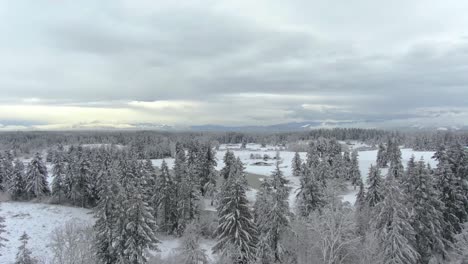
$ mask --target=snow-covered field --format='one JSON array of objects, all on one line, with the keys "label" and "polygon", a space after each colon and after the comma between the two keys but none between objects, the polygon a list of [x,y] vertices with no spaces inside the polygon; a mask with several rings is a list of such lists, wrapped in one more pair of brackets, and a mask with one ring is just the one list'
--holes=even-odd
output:
[{"label": "snow-covered field", "polygon": [[[36,256],[51,258],[51,253],[48,246],[51,232],[56,228],[73,219],[92,224],[94,220],[88,209],[35,203],[11,202],[1,202],[0,207],[0,214],[6,218],[5,224],[7,232],[5,236],[8,240],[5,248],[1,249],[0,263],[13,263],[19,244],[19,237],[25,231],[30,235],[30,248]],[[247,172],[262,175],[268,177],[274,169],[274,160],[267,161],[272,166],[258,166],[253,164],[259,160],[250,158],[250,153],[275,157],[277,149],[271,146],[262,149],[259,144],[248,144],[246,149],[240,149],[240,144],[234,145],[221,145],[216,155],[218,162],[217,170],[220,170],[224,165],[222,160],[227,148],[231,149],[241,160],[244,164]],[[299,178],[292,176],[291,162],[295,152],[287,151],[280,149],[280,154],[282,161],[281,168],[286,178],[290,180],[293,190],[290,197],[290,204],[294,207],[295,191],[299,185]],[[359,167],[364,180],[367,178],[368,169],[371,164],[375,164],[377,151],[359,151]],[[418,161],[421,157],[432,166],[436,166],[435,160],[431,159],[433,152],[422,152],[409,149],[401,149],[404,166],[413,154]],[[161,237],[160,252],[161,257],[167,257],[180,245],[180,240],[169,237]],[[343,200],[354,204],[356,191],[351,190],[343,195]],[[211,258],[211,247],[215,241],[203,240],[202,247],[206,249]],[[256,190],[252,188],[247,194],[250,201],[254,202]],[[173,167],[174,159],[165,159],[169,167]],[[159,167],[163,159],[153,160],[154,165]],[[300,155],[302,159],[306,159],[306,153],[301,151]],[[51,168],[49,163],[48,170],[51,175]],[[361,148],[363,144],[355,144]]]}]

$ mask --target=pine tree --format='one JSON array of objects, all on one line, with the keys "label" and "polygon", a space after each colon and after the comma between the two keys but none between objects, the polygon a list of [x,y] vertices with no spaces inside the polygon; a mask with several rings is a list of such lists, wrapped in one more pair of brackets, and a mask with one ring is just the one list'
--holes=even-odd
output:
[{"label": "pine tree", "polygon": [[9,192],[13,200],[17,200],[25,196],[26,192],[26,181],[24,171],[24,166],[23,162],[17,159],[14,164],[13,172],[10,181]]},{"label": "pine tree", "polygon": [[210,197],[214,199],[216,192],[216,185],[218,174],[216,170],[217,163],[216,156],[211,144],[207,143],[202,148],[203,153],[201,177],[200,185],[202,189],[201,191],[202,195],[206,197],[206,196]]},{"label": "pine tree", "polygon": [[378,263],[391,264],[414,264],[418,263],[419,255],[412,245],[414,238],[414,230],[410,223],[410,218],[409,213],[402,200],[403,195],[395,179],[390,175],[386,180],[385,186],[383,192],[384,199],[378,203],[375,209],[375,218],[373,219],[377,233],[378,243],[378,253],[382,260]]},{"label": "pine tree", "polygon": [[362,179],[359,182],[359,190],[357,194],[356,195],[355,207],[356,231],[359,236],[364,237],[365,234],[368,229],[369,220],[368,209],[367,205],[365,189]]},{"label": "pine tree", "polygon": [[134,181],[135,183],[130,186],[130,191],[128,194],[128,200],[124,202],[124,206],[126,221],[122,221],[126,223],[122,236],[125,240],[123,251],[119,257],[118,263],[138,264],[147,263],[146,249],[157,250],[157,245],[159,242],[155,234],[157,227],[154,217],[152,213],[152,209],[144,199],[143,190],[141,183],[141,179],[135,177]]},{"label": "pine tree", "polygon": [[118,196],[121,191],[121,187],[115,176],[112,174],[116,173],[112,170],[109,170],[104,176],[103,187],[100,193],[100,199],[95,209],[94,213],[96,220],[94,227],[96,238],[97,256],[101,264],[112,264],[116,262],[118,253],[115,248],[116,243],[119,235],[117,232],[116,224],[120,216],[117,213],[119,212],[118,208],[120,207]]},{"label": "pine tree", "polygon": [[27,245],[29,238],[25,231],[22,236],[20,238],[21,243],[22,243],[16,256],[15,264],[34,264],[39,262],[33,257],[32,258],[32,253],[27,247]]},{"label": "pine tree", "polygon": [[446,150],[442,147],[435,153],[434,157],[439,161],[435,171],[436,181],[436,185],[439,192],[439,198],[444,206],[443,214],[445,223],[444,232],[444,237],[449,241],[453,242],[456,234],[461,232],[462,228],[462,223],[465,222],[468,216],[468,212],[465,208],[465,206],[468,202],[468,198],[465,193],[464,188],[465,183],[461,177],[457,175],[457,168],[460,164],[454,164],[454,159],[450,158]]},{"label": "pine tree", "polygon": [[298,209],[301,216],[307,217],[311,212],[319,209],[325,205],[325,200],[322,186],[317,180],[315,176],[305,163],[302,166],[300,182],[300,188],[298,189],[297,198]]},{"label": "pine tree", "polygon": [[218,215],[217,242],[213,249],[213,253],[219,253],[230,258],[231,263],[246,264],[255,262],[257,239],[257,230],[251,213],[248,205],[248,201],[246,197],[246,192],[247,186],[245,176],[241,168],[243,164],[236,164],[236,173],[228,175],[228,179],[223,185],[220,195],[220,204],[218,207]]},{"label": "pine tree", "polygon": [[[272,263],[283,263],[285,248],[282,242],[282,238],[284,237],[284,233],[290,229],[290,222],[289,199],[290,188],[286,185],[290,182],[285,179],[282,172],[279,167],[280,162],[277,158],[276,167],[271,176],[271,192],[266,192],[270,197],[271,205],[267,208],[263,215],[259,216],[256,223],[259,229],[259,237],[260,241],[266,241],[269,247],[268,252],[272,252]],[[271,259],[269,258],[261,260],[265,263]]]},{"label": "pine tree", "polygon": [[232,168],[236,163],[236,159],[234,155],[234,153],[229,150],[227,150],[224,156],[223,160],[225,165],[222,169],[220,173],[220,174],[224,180],[227,180],[229,176],[231,173]]},{"label": "pine tree", "polygon": [[209,260],[205,250],[200,247],[200,235],[198,231],[197,225],[191,222],[185,229],[182,241],[182,245],[178,249],[182,257],[183,264],[208,264]]},{"label": "pine tree", "polygon": [[292,166],[293,176],[300,176],[302,168],[302,161],[298,152],[296,152],[293,158],[291,168]]},{"label": "pine tree", "polygon": [[35,197],[39,197],[51,193],[48,186],[47,175],[47,169],[45,166],[39,153],[36,153],[35,157],[32,159],[27,168],[26,179],[26,191],[31,195]]},{"label": "pine tree", "polygon": [[443,229],[445,225],[443,215],[443,204],[438,198],[438,192],[435,190],[432,178],[423,160],[420,160],[416,166],[416,170],[409,184],[409,193],[404,197],[408,197],[409,208],[412,208],[411,223],[415,232],[415,240],[414,247],[420,255],[419,263],[427,264],[432,257],[440,259],[442,261],[447,261],[446,241],[443,237]]},{"label": "pine tree", "polygon": [[383,168],[387,167],[388,161],[388,155],[387,150],[383,144],[381,143],[379,146],[377,154],[377,165],[379,168]]},{"label": "pine tree", "polygon": [[9,151],[5,151],[3,155],[0,152],[0,191],[3,190],[8,190],[10,187],[11,183],[11,179],[13,172],[14,168],[13,167],[13,162],[11,154]]},{"label": "pine tree", "polygon": [[53,166],[52,170],[54,177],[52,181],[52,195],[56,197],[58,197],[58,201],[60,204],[62,196],[65,195],[66,191],[65,181],[67,170],[66,171],[66,166],[67,166],[63,156],[62,153],[57,153],[53,161]]},{"label": "pine tree", "polygon": [[368,189],[366,198],[367,204],[370,208],[376,206],[379,202],[383,200],[383,196],[382,192],[383,186],[383,180],[381,176],[379,168],[372,165],[371,164],[369,171],[368,180],[367,178],[368,184]]},{"label": "pine tree", "polygon": [[390,142],[389,140],[388,151],[388,157],[390,165],[389,164],[389,169],[388,173],[392,175],[393,175],[394,178],[399,179],[403,176],[404,170],[402,163],[401,151],[397,143],[393,140],[391,140]]},{"label": "pine tree", "polygon": [[158,176],[157,190],[154,194],[153,200],[157,201],[156,202],[158,211],[160,211],[159,216],[160,214],[161,222],[160,229],[169,233],[173,231],[174,226],[177,222],[177,212],[174,207],[174,199],[175,187],[166,162],[163,160],[161,167],[161,171],[159,177]]},{"label": "pine tree", "polygon": [[351,155],[351,159],[349,164],[349,177],[351,180],[351,182],[355,189],[361,182],[362,182],[360,170],[359,168],[358,153],[357,151],[353,151]]}]

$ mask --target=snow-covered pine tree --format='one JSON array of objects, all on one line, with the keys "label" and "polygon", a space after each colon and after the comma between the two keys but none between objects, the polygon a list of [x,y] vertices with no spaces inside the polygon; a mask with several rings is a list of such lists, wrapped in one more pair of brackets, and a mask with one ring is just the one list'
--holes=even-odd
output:
[{"label": "snow-covered pine tree", "polygon": [[354,205],[356,210],[355,211],[356,231],[359,236],[364,237],[368,229],[369,217],[366,199],[366,194],[364,184],[362,180],[362,178],[359,182],[358,187],[359,185],[359,190],[357,194],[356,195],[356,200]]},{"label": "snow-covered pine tree", "polygon": [[134,183],[130,187],[130,191],[128,194],[128,200],[123,203],[126,214],[124,233],[121,237],[126,239],[125,240],[123,251],[119,257],[118,262],[120,264],[142,264],[147,263],[147,249],[157,250],[157,244],[160,243],[155,234],[157,227],[152,211],[152,209],[144,199],[143,188],[141,185],[141,178],[134,178]]},{"label": "snow-covered pine tree", "polygon": [[223,160],[225,165],[221,170],[220,174],[224,180],[227,180],[229,176],[231,173],[232,168],[236,163],[236,159],[233,152],[229,150],[227,150],[224,156]]},{"label": "snow-covered pine tree", "polygon": [[17,200],[25,196],[26,194],[26,181],[24,172],[25,168],[23,162],[18,159],[16,159],[14,163],[13,173],[12,174],[10,180],[9,188],[9,192],[13,200]]},{"label": "snow-covered pine tree", "polygon": [[[267,251],[272,253],[271,263],[282,263],[284,258],[285,250],[282,239],[284,235],[290,228],[290,217],[291,213],[289,209],[289,199],[290,188],[286,185],[290,182],[286,179],[285,179],[282,172],[279,167],[280,162],[277,158],[276,167],[271,176],[271,191],[266,193],[270,196],[269,200],[271,201],[270,207],[265,208],[266,210],[263,215],[259,215],[257,225],[259,233],[259,237],[260,241],[267,241],[269,248]],[[265,258],[262,263],[267,263],[264,261],[270,261],[270,257],[265,260]]]},{"label": "snow-covered pine tree", "polygon": [[15,264],[34,264],[38,263],[37,259],[35,259],[32,255],[32,251],[27,248],[27,244],[30,237],[28,236],[26,232],[25,232],[20,236],[21,245],[18,249],[18,252],[16,256]]},{"label": "snow-covered pine tree", "polygon": [[120,205],[119,200],[119,194],[122,190],[114,170],[110,168],[103,176],[103,185],[99,195],[100,199],[94,210],[94,214],[96,221],[93,227],[96,235],[96,253],[101,264],[111,264],[116,263],[118,254],[115,247],[119,236],[117,226],[118,218],[123,216],[118,214]]},{"label": "snow-covered pine tree", "polygon": [[387,150],[384,144],[380,143],[382,144],[379,144],[377,155],[377,165],[379,168],[383,168],[387,167],[388,161],[388,155]]},{"label": "snow-covered pine tree", "polygon": [[196,224],[192,222],[192,223],[188,224],[184,232],[182,239],[182,245],[178,249],[182,258],[182,264],[208,264],[209,260],[205,250],[200,247],[200,237],[199,230]]},{"label": "snow-covered pine tree", "polygon": [[215,153],[210,143],[206,143],[201,148],[203,160],[201,175],[201,179],[200,183],[202,196],[209,197],[213,200],[216,194],[216,185],[218,174],[216,170],[217,162]]},{"label": "snow-covered pine tree", "polygon": [[58,198],[58,202],[60,203],[62,198],[66,193],[65,179],[67,176],[66,177],[67,169],[67,165],[61,152],[57,152],[54,159],[53,160],[53,165],[52,172],[54,176],[53,180],[52,181],[52,195]]},{"label": "snow-covered pine tree", "polygon": [[49,194],[50,192],[47,179],[47,169],[43,162],[40,154],[36,153],[34,157],[28,165],[26,175],[26,190],[28,194],[34,197],[38,197]]},{"label": "snow-covered pine tree", "polygon": [[158,213],[160,220],[160,230],[170,233],[173,231],[177,222],[177,212],[175,206],[174,198],[175,194],[175,187],[166,162],[163,159],[161,166],[160,173],[158,177],[158,181],[156,185],[157,189],[152,199],[156,202]]},{"label": "snow-covered pine tree", "polygon": [[386,179],[385,186],[383,190],[383,195],[384,199],[377,204],[373,220],[378,240],[378,254],[380,258],[379,263],[388,264],[417,264],[419,260],[419,255],[413,246],[414,237],[415,233],[410,223],[410,215],[402,199],[403,195],[399,187],[397,182],[391,174]]},{"label": "snow-covered pine tree", "polygon": [[297,208],[301,216],[306,217],[312,212],[319,209],[325,205],[325,201],[323,189],[322,185],[317,180],[312,170],[308,167],[306,163],[303,163],[300,178],[300,186],[298,190],[296,203],[298,204]]},{"label": "snow-covered pine tree", "polygon": [[243,164],[235,164],[236,170],[231,170],[237,173],[228,175],[228,179],[223,185],[220,195],[220,203],[218,207],[218,226],[216,231],[217,235],[217,242],[213,249],[213,253],[220,253],[221,255],[230,259],[231,263],[246,264],[255,262],[257,239],[257,230],[251,213],[248,205],[248,201],[246,196],[247,184],[242,168]]},{"label": "snow-covered pine tree", "polygon": [[420,160],[416,166],[408,187],[409,191],[405,196],[407,199],[408,207],[412,208],[411,219],[411,223],[415,233],[414,247],[419,254],[420,258],[418,263],[427,264],[432,258],[440,260],[438,263],[447,262],[447,256],[446,241],[443,236],[443,229],[445,225],[443,214],[443,204],[438,198],[439,195],[435,188],[433,180],[423,160]]},{"label": "snow-covered pine tree", "polygon": [[1,152],[0,155],[0,190],[8,190],[11,184],[11,179],[13,171],[13,163],[12,156],[10,152],[11,151],[5,151],[2,156]]},{"label": "snow-covered pine tree", "polygon": [[393,140],[392,140],[390,141],[389,142],[388,152],[389,158],[389,166],[388,175],[392,174],[395,179],[399,179],[403,176],[404,172],[404,168],[402,164],[401,150],[400,149],[397,143]]},{"label": "snow-covered pine tree", "polygon": [[300,176],[302,168],[302,161],[298,152],[296,152],[293,158],[291,166],[292,167],[293,175],[294,176]]},{"label": "snow-covered pine tree", "polygon": [[434,156],[438,162],[435,172],[436,180],[436,185],[439,192],[439,199],[444,205],[443,215],[446,224],[444,228],[444,237],[449,241],[453,242],[456,234],[461,232],[463,224],[468,217],[468,213],[465,208],[465,204],[468,203],[468,198],[465,193],[464,186],[465,184],[462,178],[458,176],[457,169],[460,165],[458,164],[453,164],[455,159],[449,157],[448,153],[444,147],[440,147]]},{"label": "snow-covered pine tree", "polygon": [[376,206],[379,202],[383,200],[383,180],[381,175],[380,170],[378,167],[371,165],[370,167],[367,181],[368,185],[368,189],[366,197],[367,204],[369,208],[372,208]]},{"label": "snow-covered pine tree", "polygon": [[351,155],[351,159],[349,163],[349,177],[354,188],[359,185],[362,181],[360,170],[359,168],[358,153],[357,151],[353,151]]}]

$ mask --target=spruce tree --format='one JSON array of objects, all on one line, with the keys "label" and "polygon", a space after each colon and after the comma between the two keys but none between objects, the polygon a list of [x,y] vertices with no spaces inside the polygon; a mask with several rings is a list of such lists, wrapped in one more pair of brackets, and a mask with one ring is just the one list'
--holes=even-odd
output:
[{"label": "spruce tree", "polygon": [[[285,179],[282,172],[279,167],[280,162],[277,159],[276,167],[271,176],[271,191],[266,193],[270,196],[269,200],[272,202],[269,207],[265,208],[266,210],[263,215],[259,216],[257,223],[260,241],[267,241],[269,247],[268,252],[272,252],[272,263],[282,263],[284,258],[285,250],[282,239],[284,238],[285,233],[291,228],[290,225],[289,197],[290,189],[287,185],[289,181]],[[270,258],[262,260],[263,262],[270,261]]]},{"label": "spruce tree", "polygon": [[223,185],[220,195],[220,203],[218,207],[218,226],[216,231],[217,235],[217,242],[213,249],[213,253],[219,253],[225,257],[228,257],[232,263],[245,264],[255,262],[257,239],[257,230],[253,221],[253,217],[250,211],[246,195],[247,183],[245,176],[242,170],[242,164],[234,164],[237,168],[235,174],[228,175],[228,179]]},{"label": "spruce tree", "polygon": [[349,165],[349,177],[351,181],[351,183],[354,187],[355,188],[362,182],[360,170],[359,168],[358,153],[357,151],[353,151],[351,155],[351,159]]},{"label": "spruce tree", "polygon": [[160,174],[158,178],[157,186],[157,190],[154,194],[153,200],[156,200],[157,208],[160,213],[158,214],[161,220],[160,229],[164,231],[169,233],[173,231],[174,226],[177,222],[177,212],[175,207],[174,209],[174,204],[176,204],[174,201],[175,191],[175,187],[166,162],[163,160],[160,170]]},{"label": "spruce tree", "polygon": [[313,211],[320,209],[325,204],[325,200],[322,185],[319,183],[314,174],[313,171],[308,168],[307,164],[303,163],[302,167],[300,179],[300,186],[298,190],[297,196],[297,200],[298,208],[300,215],[306,217]]},{"label": "spruce tree", "polygon": [[67,165],[62,154],[63,153],[57,153],[53,161],[53,166],[52,170],[54,177],[52,181],[52,195],[56,197],[58,197],[58,201],[60,204],[62,197],[63,196],[64,196],[66,192],[65,180],[67,171]]},{"label": "spruce tree", "polygon": [[443,204],[438,198],[438,193],[435,188],[433,180],[423,160],[417,163],[415,173],[409,183],[409,192],[406,196],[409,203],[409,208],[412,208],[411,221],[415,234],[414,247],[420,256],[419,263],[428,264],[431,258],[436,258],[442,261],[447,261],[446,241],[443,236],[443,229],[445,225],[443,215]]},{"label": "spruce tree", "polygon": [[152,212],[152,209],[144,199],[143,189],[140,178],[135,178],[134,182],[130,187],[130,191],[128,194],[128,200],[124,202],[125,216],[126,217],[123,237],[125,240],[123,251],[119,257],[118,263],[133,264],[142,264],[147,263],[148,258],[146,252],[148,249],[157,250],[157,245],[159,241],[156,237],[155,233],[157,229],[157,225]]},{"label": "spruce tree", "polygon": [[[3,242],[9,241],[3,237],[3,233],[5,233],[6,232],[5,227],[7,227],[3,224],[5,221],[4,217],[0,216],[0,250],[3,247],[5,247],[5,243],[4,245]],[[0,257],[1,255],[1,250],[0,252]]]},{"label": "spruce tree", "polygon": [[47,173],[47,169],[42,160],[42,158],[38,152],[28,165],[27,169],[26,178],[26,190],[28,194],[34,197],[39,197],[50,193],[47,178],[48,174]]},{"label": "spruce tree", "polygon": [[25,196],[26,194],[26,181],[24,171],[25,168],[23,162],[17,159],[14,164],[13,172],[10,181],[9,192],[13,200],[17,200]]},{"label": "spruce tree", "polygon": [[296,152],[293,158],[291,167],[292,167],[293,176],[300,176],[302,168],[302,161],[298,152]]},{"label": "spruce tree", "polygon": [[377,166],[381,168],[383,168],[387,167],[388,161],[388,155],[387,150],[384,145],[384,144],[380,143],[379,146],[377,154]]},{"label": "spruce tree", "polygon": [[118,209],[120,206],[118,196],[121,191],[121,187],[114,174],[116,172],[110,169],[104,176],[103,185],[100,194],[100,199],[94,210],[94,214],[96,219],[94,229],[96,236],[96,240],[97,256],[101,264],[112,264],[116,262],[118,254],[115,249],[115,245],[118,239],[116,224],[120,215],[118,215],[119,210]]},{"label": "spruce tree", "polygon": [[379,263],[390,264],[417,264],[419,260],[419,255],[413,246],[415,233],[413,228],[410,223],[410,215],[403,201],[403,195],[395,179],[390,175],[386,180],[383,192],[384,199],[379,202],[376,207],[373,222],[376,229],[378,241],[378,250],[377,254],[381,257]]},{"label": "spruce tree", "polygon": [[364,237],[365,234],[368,229],[368,210],[367,205],[365,188],[362,179],[359,182],[359,190],[357,194],[356,193],[355,210],[356,231],[359,236]]},{"label": "spruce tree", "polygon": [[17,249],[19,250],[16,256],[15,264],[34,264],[38,263],[37,258],[36,260],[33,256],[32,258],[32,253],[27,247],[27,245],[29,238],[25,231],[20,238],[21,244],[21,246]]},{"label": "spruce tree", "polygon": [[200,246],[200,235],[196,223],[191,223],[187,225],[182,238],[182,245],[178,249],[182,257],[182,264],[208,264],[209,260],[205,250]]},{"label": "spruce tree", "polygon": [[231,172],[232,168],[236,163],[236,159],[234,155],[234,153],[229,150],[227,150],[224,156],[223,160],[225,165],[222,169],[220,173],[220,174],[224,180],[227,180]]},{"label": "spruce tree", "polygon": [[380,169],[379,168],[372,165],[370,167],[367,181],[368,185],[368,189],[366,197],[367,204],[369,208],[375,207],[379,202],[383,200],[383,180],[380,173]]}]

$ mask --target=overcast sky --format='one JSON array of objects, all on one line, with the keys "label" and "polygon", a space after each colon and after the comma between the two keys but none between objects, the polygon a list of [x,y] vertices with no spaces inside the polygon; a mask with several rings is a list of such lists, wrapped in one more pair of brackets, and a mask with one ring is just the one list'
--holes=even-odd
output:
[{"label": "overcast sky", "polygon": [[77,127],[132,127],[142,123],[152,123],[182,126],[206,124],[233,125],[263,125],[301,121],[327,121],[350,122],[357,126],[378,127],[424,125],[468,125],[468,0],[418,1],[400,0],[386,1],[364,0],[343,1],[225,0],[202,1],[118,0],[101,1],[91,0],[41,0],[19,1],[0,0],[0,129],[59,129]]}]

